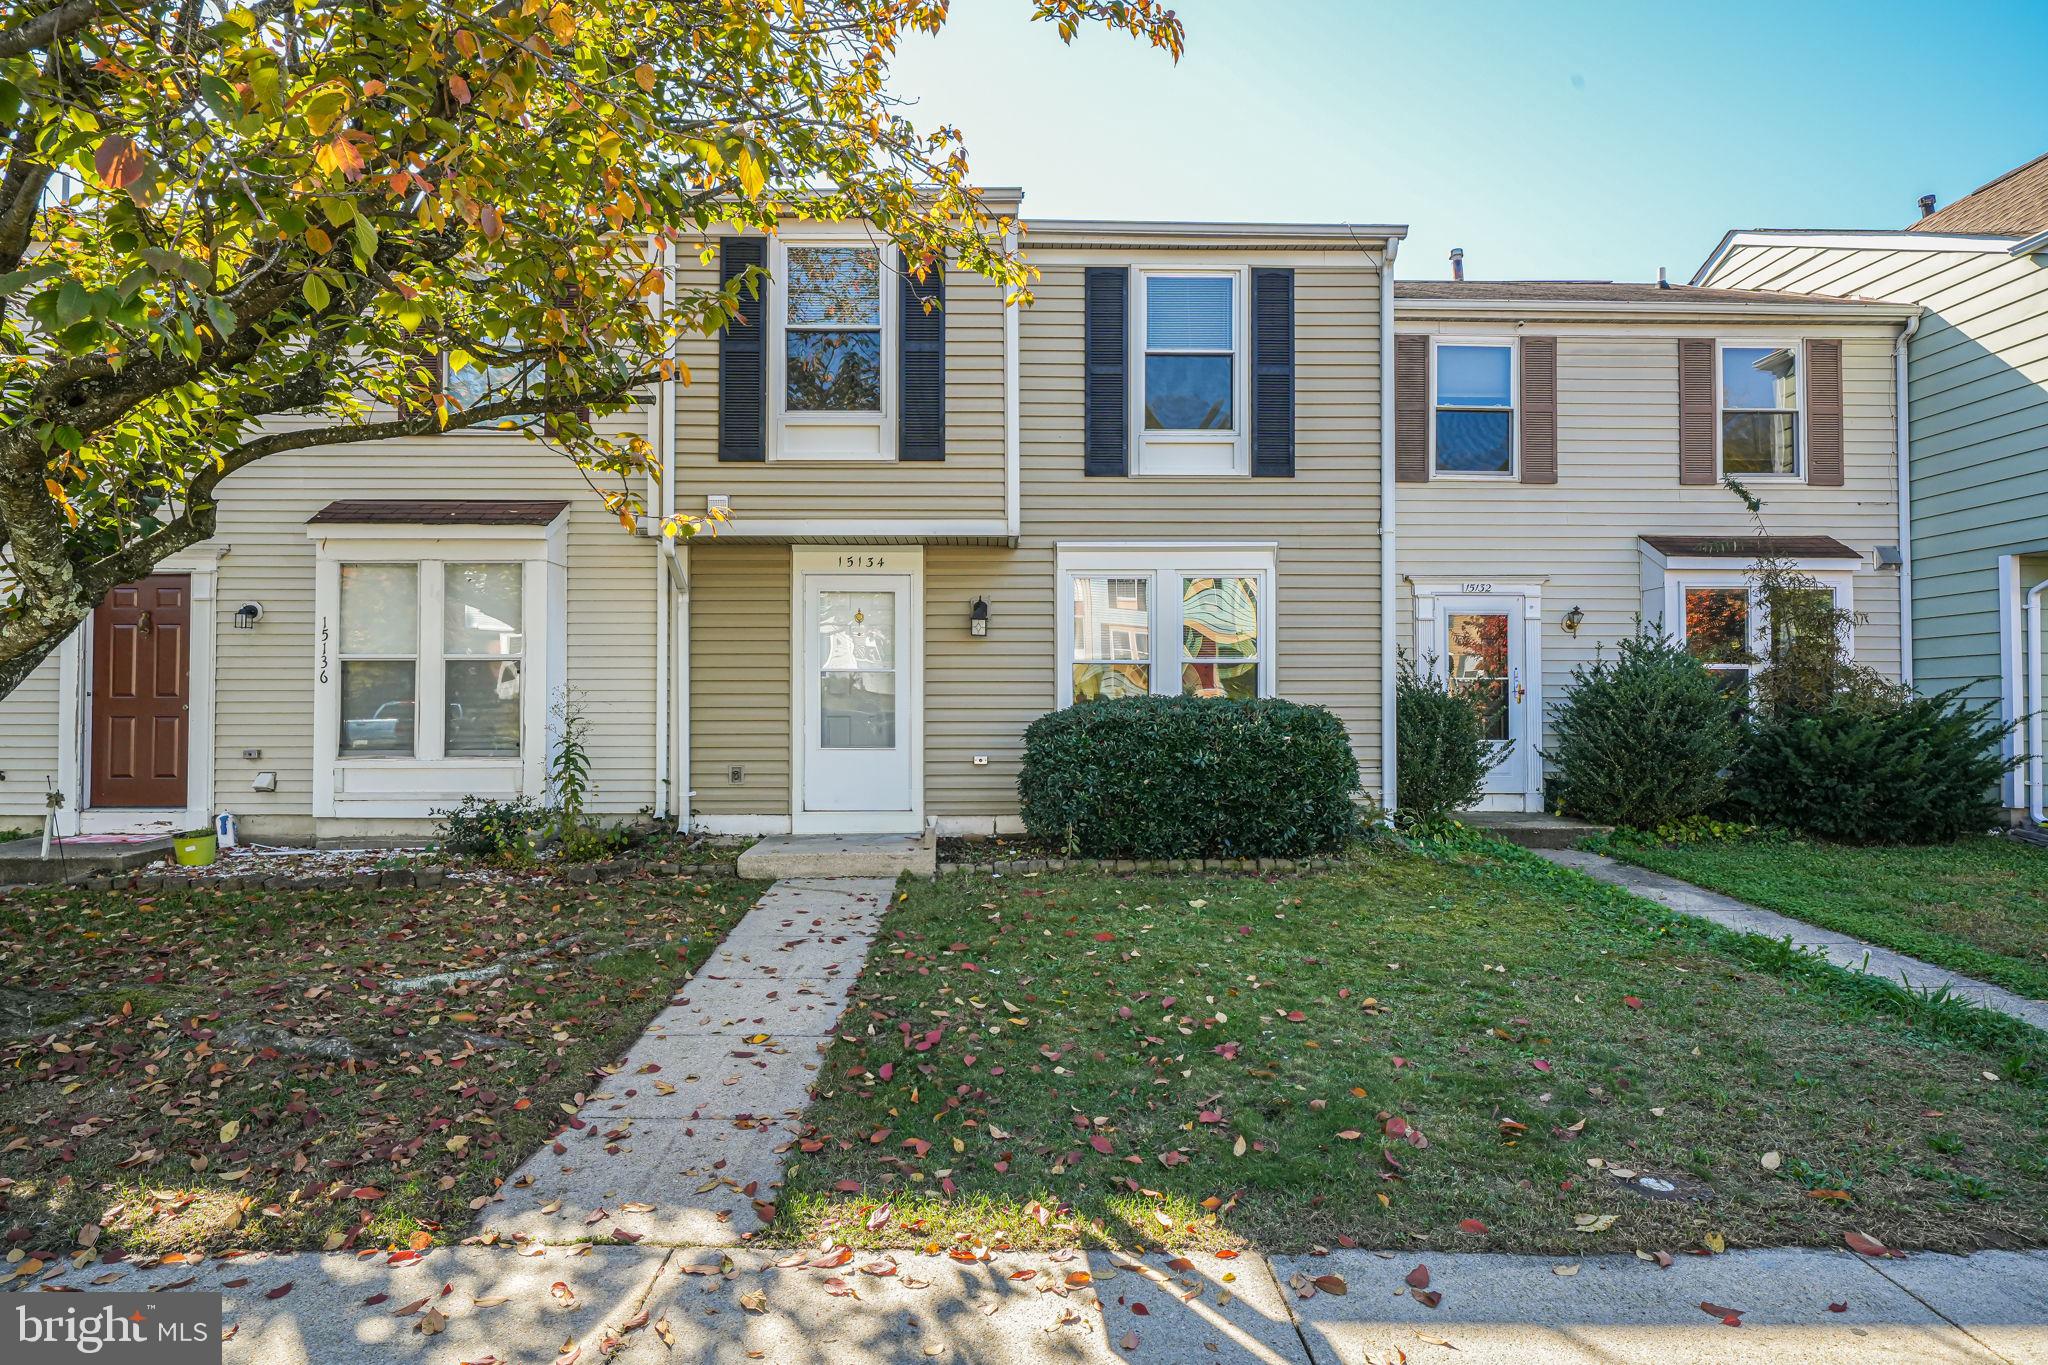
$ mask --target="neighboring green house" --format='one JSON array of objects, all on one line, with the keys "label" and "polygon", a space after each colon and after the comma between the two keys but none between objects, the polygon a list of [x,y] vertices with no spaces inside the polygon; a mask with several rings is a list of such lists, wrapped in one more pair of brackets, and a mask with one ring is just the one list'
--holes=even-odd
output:
[{"label": "neighboring green house", "polygon": [[2007,717],[2026,721],[2011,743],[2028,761],[2007,783],[2008,804],[2041,821],[2048,774],[2043,758],[2042,617],[2048,614],[2048,579],[2048,155],[2043,155],[1938,211],[1924,198],[1921,218],[1902,230],[1732,230],[1694,277],[1694,284],[1869,298],[1920,304],[1927,310],[1908,341],[1910,497],[1900,509],[1909,522],[1913,681],[1924,692],[1965,685],[1976,698],[1999,700]]}]

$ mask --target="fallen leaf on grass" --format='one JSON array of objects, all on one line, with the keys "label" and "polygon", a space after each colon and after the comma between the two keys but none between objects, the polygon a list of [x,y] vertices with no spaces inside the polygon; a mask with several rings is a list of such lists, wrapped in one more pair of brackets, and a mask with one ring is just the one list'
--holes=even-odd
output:
[{"label": "fallen leaf on grass", "polygon": [[1473,1218],[1467,1218],[1460,1221],[1458,1230],[1469,1235],[1484,1235],[1488,1230],[1487,1225],[1479,1219]]},{"label": "fallen leaf on grass", "polygon": [[1767,1171],[1775,1171],[1779,1169],[1782,1160],[1780,1152],[1773,1150],[1763,1153],[1760,1159],[1760,1166]]}]

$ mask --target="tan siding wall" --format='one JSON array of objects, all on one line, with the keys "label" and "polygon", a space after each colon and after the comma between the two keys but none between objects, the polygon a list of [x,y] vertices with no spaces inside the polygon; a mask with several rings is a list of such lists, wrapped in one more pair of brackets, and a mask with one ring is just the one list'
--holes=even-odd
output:
[{"label": "tan siding wall", "polygon": [[[1004,517],[1002,307],[1000,288],[979,275],[955,269],[948,272],[946,284],[946,459],[940,462],[840,463],[719,462],[718,457],[718,346],[716,337],[688,337],[678,349],[690,381],[676,386],[678,510],[702,512],[707,492],[729,495],[736,530],[744,533],[747,521],[801,518],[917,520],[1000,520]],[[678,269],[679,288],[716,287],[718,268],[686,253]]]},{"label": "tan siding wall", "polygon": [[[1539,582],[1543,593],[1542,645],[1546,702],[1555,703],[1568,689],[1571,669],[1631,630],[1642,602],[1639,534],[1752,534],[1753,523],[1738,499],[1720,487],[1683,487],[1678,482],[1678,376],[1675,337],[1667,323],[1660,329],[1547,327],[1558,334],[1559,481],[1555,486],[1443,480],[1401,486],[1398,507],[1399,571],[1405,580]],[[1772,534],[1828,534],[1865,553],[1897,541],[1890,329],[1844,332],[1845,487],[1757,484]],[[1865,569],[1854,576],[1854,606],[1869,618],[1855,635],[1859,657],[1891,677],[1899,670],[1897,571]],[[1430,324],[1402,321],[1401,328],[1501,335],[1503,324]],[[1402,647],[1414,653],[1413,594],[1404,588],[1398,605]],[[1574,605],[1587,614],[1575,637],[1563,632],[1559,618]],[[1799,329],[1765,329],[1781,341]]]},{"label": "tan siding wall", "polygon": [[[311,514],[336,498],[559,497],[571,500],[567,537],[569,631],[567,681],[583,695],[593,766],[593,810],[605,814],[626,814],[654,801],[652,743],[655,647],[653,544],[625,534],[568,464],[514,436],[451,436],[435,441],[430,451],[396,444],[273,457],[226,481],[216,540],[230,548],[220,563],[216,626],[216,803],[248,819],[255,833],[299,834],[311,828],[315,544],[304,532]],[[228,616],[244,601],[262,602],[265,615],[255,631],[230,630]],[[278,772],[277,792],[253,793],[249,781],[259,769]],[[245,747],[263,751],[259,761],[240,757]]]},{"label": "tan siding wall", "polygon": [[[1087,479],[1082,474],[1081,267],[1048,265],[1019,326],[1023,536],[1018,548],[933,544],[925,547],[925,775],[927,812],[944,820],[1013,817],[1023,729],[1056,704],[1057,542],[1152,540],[1277,542],[1277,674],[1283,696],[1330,705],[1349,726],[1367,787],[1376,789],[1378,768],[1377,519],[1378,442],[1377,275],[1372,266],[1346,263],[1303,267],[1297,273],[1297,477],[1293,479]],[[789,809],[789,551],[727,542],[692,549],[693,808],[705,816],[786,815]],[[983,639],[967,633],[968,610],[976,596],[989,600],[993,625]],[[730,787],[725,768],[744,762],[746,785]]]},{"label": "tan siding wall", "polygon": [[[713,816],[765,814],[787,816],[790,807],[791,693],[791,563],[789,547],[727,543],[693,548],[690,554],[691,787],[693,812]],[[746,780],[737,786],[728,781],[728,765],[743,764]]]}]

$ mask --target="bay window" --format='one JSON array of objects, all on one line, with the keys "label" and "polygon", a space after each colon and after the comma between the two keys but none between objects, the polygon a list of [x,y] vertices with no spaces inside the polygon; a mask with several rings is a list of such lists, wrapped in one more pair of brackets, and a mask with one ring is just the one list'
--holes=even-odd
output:
[{"label": "bay window", "polygon": [[[422,758],[420,715],[422,693],[439,694],[439,752],[446,756],[517,757],[521,750],[521,675],[524,657],[522,564],[427,561],[415,563],[343,563],[338,567],[341,633],[339,753],[350,758],[388,754]],[[422,640],[432,670],[421,670]],[[439,600],[438,621],[430,603]]]},{"label": "bay window", "polygon": [[1060,624],[1060,704],[1146,694],[1248,699],[1272,694],[1271,643],[1271,555],[1221,548],[1127,553],[1091,549],[1062,554],[1060,579],[1065,607]]}]

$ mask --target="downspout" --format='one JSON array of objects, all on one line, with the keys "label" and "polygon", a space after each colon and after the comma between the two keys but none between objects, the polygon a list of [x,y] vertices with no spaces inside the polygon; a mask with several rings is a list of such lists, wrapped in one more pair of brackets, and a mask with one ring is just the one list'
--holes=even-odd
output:
[{"label": "downspout", "polygon": [[[1006,531],[1011,548],[1017,546],[1021,533],[1021,446],[1019,401],[1020,345],[1020,308],[1004,300],[1003,305],[1005,508]],[[1017,234],[1014,228],[1004,234],[1004,253],[1007,258],[1016,250]]]},{"label": "downspout", "polygon": [[1911,494],[1911,457],[1909,367],[1909,343],[1919,327],[1922,314],[1916,313],[1906,321],[1894,347],[1898,525],[1900,559],[1899,584],[1901,657],[1900,680],[1910,689],[1914,682],[1914,616]]},{"label": "downspout", "polygon": [[[673,424],[673,379],[665,376],[657,387],[655,403],[650,414],[650,443],[660,463],[654,483],[657,549],[653,565],[656,621],[656,654],[653,801],[657,819],[670,813],[670,742],[669,721],[671,702],[669,570],[670,539],[666,531],[674,502],[672,453],[670,435]],[[659,247],[659,260],[664,276],[664,287],[659,296],[658,316],[665,321],[670,311],[673,276],[671,246],[664,241]]]},{"label": "downspout", "polygon": [[[690,694],[687,567],[677,539],[670,531],[679,506],[679,471],[675,411],[677,390],[674,364],[658,386],[662,422],[659,455],[662,465],[662,551],[659,562],[662,573],[662,671],[667,681],[662,692],[662,709],[657,724],[663,776],[666,780],[662,811],[674,816],[678,832],[687,832],[689,823],[688,758]],[[664,316],[673,314],[676,285],[676,246],[671,242],[664,244]]]},{"label": "downspout", "polygon": [[2029,816],[2037,826],[2048,822],[2048,794],[2044,794],[2044,769],[2048,769],[2043,752],[2043,688],[2043,649],[2042,596],[2048,589],[2048,578],[2029,590],[2026,601],[2028,660],[2027,706],[2026,721],[2028,740],[2026,757]]},{"label": "downspout", "polygon": [[1395,422],[1394,329],[1394,268],[1399,239],[1389,239],[1385,244],[1380,281],[1379,351],[1379,407],[1380,693],[1382,804],[1388,816],[1396,810],[1398,789],[1396,610],[1396,479],[1392,445]]}]

